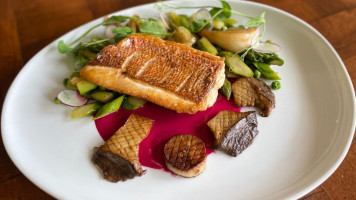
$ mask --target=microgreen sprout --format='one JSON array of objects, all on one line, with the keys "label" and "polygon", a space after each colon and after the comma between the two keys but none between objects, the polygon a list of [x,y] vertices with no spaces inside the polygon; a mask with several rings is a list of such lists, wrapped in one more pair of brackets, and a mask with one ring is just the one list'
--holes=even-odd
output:
[{"label": "microgreen sprout", "polygon": [[[105,26],[122,22],[126,21],[127,19],[142,20],[144,19],[140,18],[139,18],[127,16],[111,16],[111,17],[99,24],[95,25],[89,29],[83,34],[75,40],[72,42],[68,44],[64,43],[63,39],[59,41],[57,47],[60,53],[66,53],[73,48],[70,47],[72,46],[81,40],[93,30],[100,26],[105,25]],[[95,44],[97,44],[100,42],[98,41],[97,40]],[[88,45],[88,43],[81,43],[84,44]],[[106,41],[109,40],[108,38]],[[103,42],[104,40],[100,41]]]},{"label": "microgreen sprout", "polygon": [[248,52],[256,46],[263,36],[265,32],[266,27],[265,12],[263,12],[260,16],[256,17],[253,17],[243,13],[237,11],[231,10],[231,6],[225,1],[220,1],[221,3],[221,7],[208,6],[198,7],[181,6],[172,4],[168,4],[164,2],[158,3],[156,4],[156,8],[161,10],[176,9],[192,9],[211,8],[210,13],[212,16],[210,20],[195,20],[191,23],[189,28],[193,32],[198,32],[202,30],[205,26],[215,19],[226,19],[231,17],[231,14],[234,14],[249,19],[245,26],[248,28],[253,28],[258,27],[262,25],[263,29],[262,32],[257,40],[248,48],[245,51],[241,56],[240,59],[243,61]]}]

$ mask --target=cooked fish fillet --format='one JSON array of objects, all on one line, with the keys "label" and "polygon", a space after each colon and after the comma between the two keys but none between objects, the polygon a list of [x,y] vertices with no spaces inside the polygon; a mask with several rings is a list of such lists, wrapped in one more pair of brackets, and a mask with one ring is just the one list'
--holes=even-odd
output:
[{"label": "cooked fish fillet", "polygon": [[257,128],[258,124],[255,112],[242,112],[242,113],[230,111],[222,111],[207,123],[209,127],[212,131],[215,138],[215,144],[217,148],[223,151],[232,156],[236,156],[241,153],[251,144],[258,133]]},{"label": "cooked fish fillet", "polygon": [[150,130],[153,125],[154,121],[148,118],[139,115],[131,114],[125,124],[111,137],[103,145],[96,149],[96,150],[92,157],[93,162],[98,166],[104,177],[106,179],[112,182],[124,181],[127,179],[131,179],[136,176],[140,176],[146,173],[146,170],[143,170],[139,161],[138,155],[139,145],[142,140],[149,134]]},{"label": "cooked fish fillet", "polygon": [[256,106],[262,109],[260,113],[261,116],[266,117],[271,113],[275,106],[275,95],[267,85],[261,80],[251,77],[249,78],[239,78],[236,82],[232,84],[232,93],[233,91],[235,105],[238,107],[249,106]]},{"label": "cooked fish fillet", "polygon": [[137,34],[124,39],[115,46],[112,45],[105,48],[99,53],[97,57],[81,70],[80,74],[84,78],[103,87],[130,95],[145,99],[154,103],[178,112],[194,114],[198,111],[205,110],[214,104],[218,94],[218,89],[224,84],[224,59],[192,48],[184,45],[150,36],[143,36]]},{"label": "cooked fish fillet", "polygon": [[206,151],[204,142],[199,138],[193,135],[187,134],[182,135],[176,135],[171,138],[166,144],[164,148],[164,156],[166,165],[169,170],[178,175],[185,177],[194,177],[200,174],[205,169],[206,163]]}]

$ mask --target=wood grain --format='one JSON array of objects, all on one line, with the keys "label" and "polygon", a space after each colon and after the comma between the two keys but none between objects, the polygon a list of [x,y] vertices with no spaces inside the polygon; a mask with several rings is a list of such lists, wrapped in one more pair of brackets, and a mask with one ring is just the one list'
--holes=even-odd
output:
[{"label": "wood grain", "polygon": [[[24,64],[41,49],[55,39],[72,29],[87,22],[118,10],[145,3],[154,2],[150,0],[78,0],[74,1],[68,0],[0,0],[0,57],[1,61],[0,68],[0,105],[2,105],[6,93],[11,83]],[[355,86],[356,79],[356,0],[257,0],[256,1],[282,9],[306,21],[323,34],[334,47],[340,55],[345,64]],[[323,199],[327,200],[350,199],[356,199],[356,145],[354,141],[345,159],[335,173],[322,184],[300,199],[307,200]],[[17,169],[8,156],[3,145],[0,145],[0,199],[54,199],[33,184]]]}]

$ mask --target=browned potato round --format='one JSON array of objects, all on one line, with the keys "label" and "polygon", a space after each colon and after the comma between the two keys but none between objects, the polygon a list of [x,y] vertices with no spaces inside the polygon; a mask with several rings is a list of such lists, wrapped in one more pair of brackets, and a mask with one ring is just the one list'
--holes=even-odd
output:
[{"label": "browned potato round", "polygon": [[164,148],[164,158],[168,169],[174,173],[181,176],[186,177],[194,177],[200,174],[205,169],[206,163],[206,150],[204,142],[199,138],[193,135],[186,134],[182,135],[176,135],[171,138],[166,144]]}]

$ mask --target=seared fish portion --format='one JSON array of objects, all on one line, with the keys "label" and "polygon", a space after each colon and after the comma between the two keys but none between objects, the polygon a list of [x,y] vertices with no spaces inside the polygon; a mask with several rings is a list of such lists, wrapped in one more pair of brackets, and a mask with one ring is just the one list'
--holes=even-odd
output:
[{"label": "seared fish portion", "polygon": [[225,152],[230,155],[235,157],[248,147],[253,141],[253,140],[258,133],[257,126],[258,124],[255,112],[252,111],[248,112],[221,111],[213,118],[207,124],[213,133],[215,139],[214,143],[215,147]]},{"label": "seared fish portion", "polygon": [[262,109],[260,116],[267,117],[275,107],[275,95],[266,84],[262,81],[252,77],[250,78],[239,78],[236,82],[232,84],[232,93],[233,91],[235,105],[238,107],[251,106],[256,106]]},{"label": "seared fish portion", "polygon": [[166,144],[164,148],[164,157],[167,168],[176,174],[185,177],[194,177],[200,174],[205,169],[206,163],[206,151],[204,142],[199,138],[193,135],[185,134],[183,135],[177,135],[172,137]]},{"label": "seared fish portion", "polygon": [[99,55],[80,71],[81,76],[89,81],[106,88],[144,99],[167,108],[179,112],[193,114],[198,111],[205,110],[214,104],[218,94],[218,89],[224,84],[224,59],[192,48],[185,45],[163,40],[152,36],[133,35],[124,39],[115,46],[112,45],[105,48],[99,53]]},{"label": "seared fish portion", "polygon": [[138,155],[139,145],[142,140],[149,134],[150,130],[153,125],[154,121],[148,118],[139,115],[131,114],[125,124],[108,140],[100,147],[95,149],[95,152],[92,157],[92,160],[97,167],[98,167],[105,179],[111,182],[125,181],[125,180],[134,178],[136,176],[140,176],[146,173],[146,170],[143,170],[139,161]]}]

